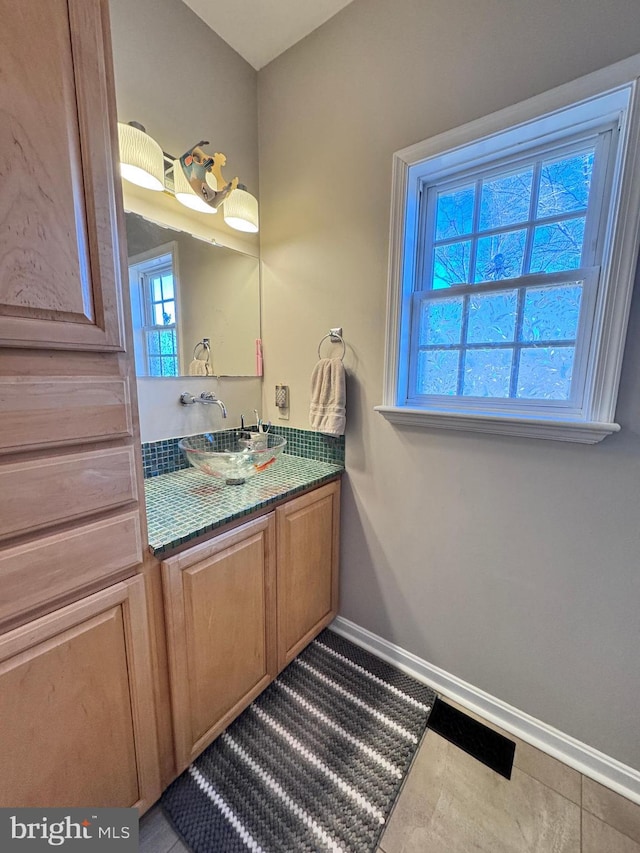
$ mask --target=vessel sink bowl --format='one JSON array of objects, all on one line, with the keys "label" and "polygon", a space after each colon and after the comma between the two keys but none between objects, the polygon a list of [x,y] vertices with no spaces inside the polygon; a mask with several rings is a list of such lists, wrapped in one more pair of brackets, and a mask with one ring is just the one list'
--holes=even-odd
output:
[{"label": "vessel sink bowl", "polygon": [[252,440],[232,437],[229,447],[221,448],[219,439],[213,434],[209,434],[187,437],[179,441],[179,446],[189,463],[195,468],[204,473],[223,480],[229,485],[238,485],[270,468],[277,460],[286,445],[286,438],[266,433],[258,439]]}]

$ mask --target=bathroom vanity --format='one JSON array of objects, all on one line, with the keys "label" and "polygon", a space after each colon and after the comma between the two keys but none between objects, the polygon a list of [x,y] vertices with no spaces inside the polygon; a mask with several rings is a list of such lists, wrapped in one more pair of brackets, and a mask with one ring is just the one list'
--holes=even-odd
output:
[{"label": "bathroom vanity", "polygon": [[[323,476],[324,485],[312,485],[303,494],[291,498],[290,491],[299,492],[301,488],[286,489],[266,508],[255,510],[242,520],[223,524],[221,529],[171,555],[161,554],[164,620],[173,744],[161,744],[165,772],[172,776],[180,772],[238,715],[337,613],[340,483],[335,473]],[[187,471],[197,490],[205,476]]]},{"label": "bathroom vanity", "polygon": [[[152,636],[162,785],[163,789],[208,745],[337,614],[338,595],[340,480],[344,467],[344,444],[307,431],[282,429],[288,437],[287,451],[279,456],[276,463],[241,485],[225,485],[224,481],[188,466],[176,439],[143,445],[149,553],[144,565],[154,628]],[[224,446],[231,439],[234,429],[216,434]]]}]

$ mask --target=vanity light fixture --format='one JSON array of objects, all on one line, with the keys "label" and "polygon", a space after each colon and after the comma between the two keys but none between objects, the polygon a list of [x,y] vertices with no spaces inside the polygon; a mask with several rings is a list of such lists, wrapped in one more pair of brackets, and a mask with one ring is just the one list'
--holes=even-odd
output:
[{"label": "vanity light fixture", "polygon": [[[123,178],[147,189],[172,191],[178,201],[191,209],[207,214],[216,213],[220,206],[224,204],[224,222],[234,229],[254,233],[258,231],[258,200],[248,192],[245,186],[238,183],[237,176],[227,183],[220,170],[227,164],[225,155],[218,152],[209,156],[202,148],[208,141],[200,141],[179,158],[162,151],[161,147],[146,132],[144,127],[135,121],[128,124],[118,123],[120,150],[121,172]],[[165,172],[173,172],[173,188],[167,188],[165,182]]]},{"label": "vanity light fixture", "polygon": [[195,197],[216,212],[220,204],[224,202],[236,188],[238,184],[238,177],[227,183],[222,174],[221,169],[226,163],[226,158],[224,154],[216,153],[211,158],[200,146],[210,144],[206,141],[201,141],[183,155],[174,165],[174,181],[177,173],[179,182],[185,181],[192,190]]},{"label": "vanity light fixture", "polygon": [[259,229],[258,204],[257,199],[247,191],[245,186],[240,184],[228,198],[224,205],[224,220],[229,226],[242,231],[256,233]]},{"label": "vanity light fixture", "polygon": [[118,130],[121,174],[123,178],[139,186],[156,191],[161,191],[165,189],[164,178],[164,156],[161,148],[155,140],[147,134],[143,126],[135,122],[127,124],[118,123]]},{"label": "vanity light fixture", "polygon": [[[212,206],[197,194],[192,188],[184,173],[179,159],[173,160],[173,175],[174,185],[173,189],[177,201],[193,210],[207,214],[216,214],[217,208]],[[217,191],[217,182],[211,171],[206,174],[206,182],[213,192]]]}]

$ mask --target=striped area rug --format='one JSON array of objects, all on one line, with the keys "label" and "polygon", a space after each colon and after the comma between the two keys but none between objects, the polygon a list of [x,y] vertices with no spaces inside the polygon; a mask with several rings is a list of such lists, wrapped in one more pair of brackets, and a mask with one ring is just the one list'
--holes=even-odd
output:
[{"label": "striped area rug", "polygon": [[324,630],[208,749],[166,790],[160,802],[171,823],[194,853],[315,853],[320,850],[341,853],[373,853],[426,726],[435,695],[432,690],[331,631]]}]

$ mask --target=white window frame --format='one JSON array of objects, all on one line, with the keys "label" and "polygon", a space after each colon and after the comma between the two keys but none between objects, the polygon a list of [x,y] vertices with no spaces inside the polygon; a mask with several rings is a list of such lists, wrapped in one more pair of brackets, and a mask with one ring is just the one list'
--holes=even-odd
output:
[{"label": "white window frame", "polygon": [[[147,344],[147,332],[174,328],[176,337],[177,376],[181,376],[181,343],[180,318],[181,314],[180,297],[180,280],[177,242],[171,241],[134,256],[128,258],[132,314],[132,322],[134,334],[134,352],[136,367],[136,375],[157,378],[175,378],[173,377],[159,377],[155,374],[151,374],[149,367],[149,356]],[[158,267],[164,267],[165,263],[160,260],[170,255],[173,275],[175,310],[175,322],[169,326],[157,326],[152,322],[148,281]]]},{"label": "white window frame", "polygon": [[[386,349],[383,404],[374,408],[392,423],[506,434],[595,444],[621,428],[614,421],[624,345],[640,241],[640,54],[631,58],[486,117],[396,152],[393,159],[392,195]],[[588,339],[589,355],[584,370],[584,391],[580,400],[565,406],[549,405],[545,400],[533,405],[510,399],[506,405],[496,398],[487,401],[456,396],[430,404],[407,399],[411,304],[417,289],[420,194],[426,180],[436,180],[498,162],[500,158],[512,156],[525,145],[533,148],[539,139],[546,144],[603,126],[608,122],[616,123],[619,140],[604,204],[609,216],[599,255],[599,270],[575,270],[591,283],[595,274],[593,328]],[[554,275],[540,277],[550,283]],[[460,290],[453,286],[451,296]]]}]

